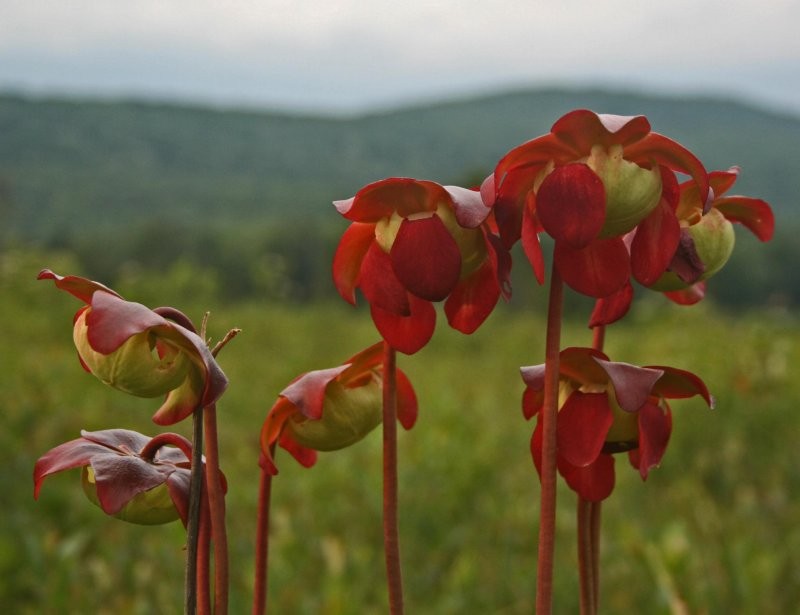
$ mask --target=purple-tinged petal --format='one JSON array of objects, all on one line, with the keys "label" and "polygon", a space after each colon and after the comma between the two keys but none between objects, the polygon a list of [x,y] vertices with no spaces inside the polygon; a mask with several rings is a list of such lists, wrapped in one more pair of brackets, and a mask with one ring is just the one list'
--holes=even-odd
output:
[{"label": "purple-tinged petal", "polygon": [[638,469],[643,480],[647,478],[650,469],[658,466],[666,449],[670,438],[672,427],[671,412],[662,410],[658,405],[646,403],[638,413],[639,433],[639,454],[638,458],[639,464]]},{"label": "purple-tinged petal", "polygon": [[344,232],[337,247],[334,257],[332,267],[334,284],[341,297],[351,304],[356,305],[355,290],[358,283],[362,263],[370,247],[375,240],[375,224],[361,223],[352,223]]},{"label": "purple-tinged petal", "polygon": [[615,480],[614,459],[612,455],[600,454],[592,464],[584,467],[575,467],[562,458],[558,457],[558,469],[571,489],[575,491],[582,498],[587,501],[598,502],[607,498],[613,491]]},{"label": "purple-tinged petal", "polygon": [[166,482],[169,493],[181,520],[184,526],[187,526],[189,515],[189,496],[191,477],[191,471],[180,468],[169,475]]},{"label": "purple-tinged petal", "polygon": [[664,370],[655,368],[644,368],[621,362],[613,362],[595,358],[596,362],[604,369],[613,385],[616,399],[619,406],[627,412],[634,412],[643,406],[652,392],[656,382],[664,375]]},{"label": "purple-tinged petal", "polygon": [[44,269],[38,274],[37,279],[51,279],[59,289],[68,292],[88,305],[91,301],[92,295],[97,291],[102,291],[117,297],[120,297],[116,292],[98,282],[92,281],[82,277],[69,275],[63,276],[57,274],[48,269]]},{"label": "purple-tinged petal", "polygon": [[674,256],[681,238],[680,224],[672,206],[663,198],[656,208],[638,225],[631,244],[631,269],[633,277],[641,284],[648,286],[656,282],[669,266]]},{"label": "purple-tinged petal", "polygon": [[92,348],[99,353],[107,355],[113,352],[132,336],[154,327],[171,327],[170,322],[142,304],[127,301],[106,292],[96,292],[91,299],[91,309],[86,318],[88,341]]},{"label": "purple-tinged petal", "polygon": [[322,416],[325,394],[327,385],[347,369],[348,365],[341,365],[333,368],[307,372],[287,386],[280,394],[291,402],[304,417],[318,421]]},{"label": "purple-tinged petal", "polygon": [[520,372],[523,380],[528,388],[535,391],[542,391],[544,388],[545,368],[545,364],[521,367]]},{"label": "purple-tinged petal", "polygon": [[633,286],[628,282],[621,290],[607,297],[597,299],[589,321],[589,328],[601,326],[609,325],[617,321],[626,315],[630,307],[633,297]]},{"label": "purple-tinged petal", "polygon": [[663,366],[647,366],[654,369],[663,370],[663,374],[653,387],[653,394],[671,399],[688,398],[699,394],[712,409],[714,406],[714,400],[702,379],[691,372],[671,367]]},{"label": "purple-tinged petal", "polygon": [[545,178],[536,194],[536,217],[546,232],[558,241],[566,242],[573,248],[583,248],[599,235],[605,221],[606,201],[605,190],[602,180],[588,165],[581,163],[572,163],[556,168]]},{"label": "purple-tinged petal", "polygon": [[60,471],[84,466],[88,464],[92,457],[102,454],[112,453],[107,446],[89,441],[83,438],[79,438],[60,445],[52,449],[39,458],[35,464],[33,473],[34,487],[34,498],[38,499],[42,483],[47,476]]},{"label": "purple-tinged petal", "polygon": [[484,222],[491,212],[491,207],[486,205],[479,191],[469,189],[458,186],[444,186],[444,189],[450,197],[455,216],[458,223],[461,227],[468,228],[477,228]]},{"label": "purple-tinged petal", "polygon": [[108,514],[116,514],[132,499],[138,494],[163,484],[174,468],[167,469],[147,462],[140,458],[131,456],[123,456],[111,454],[93,456],[90,465],[94,472],[97,496],[102,509]]},{"label": "purple-tinged petal", "polygon": [[606,297],[620,291],[628,281],[630,276],[630,258],[623,240],[619,236],[614,238],[593,240],[588,246],[578,249],[573,248],[564,242],[556,241],[554,251],[555,264],[565,283],[578,292],[596,298]]},{"label": "purple-tinged petal", "polygon": [[693,237],[687,228],[681,228],[679,242],[668,269],[672,272],[683,282],[690,285],[698,281],[705,271],[706,267],[699,255],[697,251]]},{"label": "purple-tinged petal", "polygon": [[131,430],[115,428],[106,430],[92,431],[81,430],[81,436],[83,439],[103,445],[112,450],[119,451],[130,454],[138,454],[152,438]]},{"label": "purple-tinged petal", "polygon": [[415,220],[406,219],[402,221],[390,252],[392,267],[397,277],[406,289],[418,297],[430,301],[442,301],[452,291],[458,281],[461,270],[461,254],[456,242],[439,217],[435,215]]},{"label": "purple-tinged petal", "polygon": [[613,422],[613,416],[606,393],[582,393],[576,390],[567,399],[559,411],[557,417],[557,440],[558,454],[573,466],[584,467],[592,463],[601,452],[607,433]]}]

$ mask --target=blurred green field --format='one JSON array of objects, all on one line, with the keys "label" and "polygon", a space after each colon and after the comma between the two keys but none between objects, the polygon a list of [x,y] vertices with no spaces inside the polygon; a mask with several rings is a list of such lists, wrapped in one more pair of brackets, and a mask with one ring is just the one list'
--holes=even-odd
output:
[{"label": "blurred green field", "polygon": [[[776,311],[732,316],[703,305],[681,309],[657,297],[639,304],[628,320],[609,329],[606,349],[614,360],[672,365],[698,372],[718,399],[714,412],[695,399],[673,403],[675,430],[663,464],[644,484],[623,457],[617,459],[617,488],[603,508],[601,608],[606,613],[789,613],[800,603],[800,383],[800,323],[788,313]],[[70,322],[78,302],[34,277],[42,266],[76,274],[68,257],[9,253],[0,256],[0,309],[5,327],[0,383],[4,404],[0,445],[3,513],[0,528],[0,602],[8,612],[23,614],[60,613],[170,614],[180,612],[182,601],[183,534],[179,524],[146,529],[107,518],[82,496],[77,470],[48,478],[37,503],[32,498],[32,469],[37,456],[86,430],[122,427],[155,434],[150,418],[158,402],[131,398],[108,388],[80,370],[72,345]],[[521,416],[518,366],[542,362],[544,314],[500,307],[477,333],[467,338],[447,328],[442,317],[433,342],[418,354],[398,360],[415,385],[420,403],[419,420],[413,431],[400,433],[400,528],[407,612],[414,614],[527,613],[533,612],[538,483],[527,447],[532,427]],[[228,523],[232,562],[232,613],[249,613],[257,484],[257,441],[260,424],[279,391],[299,372],[334,365],[378,339],[367,313],[339,303],[308,306],[187,302],[189,284],[166,287],[155,280],[117,289],[132,300],[181,307],[198,322],[206,307],[212,310],[209,332],[216,340],[233,326],[244,330],[219,356],[232,385],[219,406],[222,463],[229,480]],[[380,509],[380,434],[375,433],[350,449],[320,456],[319,464],[309,471],[279,453],[280,474],[274,482],[269,604],[272,613],[340,615],[385,613]],[[574,495],[564,488],[559,497],[555,612],[577,613]],[[580,321],[566,327],[564,344],[588,345],[590,333]]]}]

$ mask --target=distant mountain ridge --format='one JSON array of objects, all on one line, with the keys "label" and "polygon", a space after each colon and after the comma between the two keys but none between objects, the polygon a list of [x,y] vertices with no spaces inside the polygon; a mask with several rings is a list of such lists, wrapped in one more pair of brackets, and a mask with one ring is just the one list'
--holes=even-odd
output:
[{"label": "distant mountain ridge", "polygon": [[800,118],[769,112],[737,102],[708,98],[673,98],[600,90],[537,89],[447,101],[349,117],[298,115],[147,102],[50,99],[0,93],[0,222],[6,233],[31,239],[120,228],[143,221],[164,219],[223,225],[268,223],[273,217],[320,216],[336,219],[329,202],[350,196],[363,184],[393,175],[433,179],[445,183],[463,183],[487,174],[502,154],[515,145],[546,132],[557,118],[575,107],[622,115],[645,114],[655,130],[679,141],[696,153],[710,170],[739,164],[743,171],[734,191],[768,199],[780,219],[800,220],[796,202],[800,187]]}]

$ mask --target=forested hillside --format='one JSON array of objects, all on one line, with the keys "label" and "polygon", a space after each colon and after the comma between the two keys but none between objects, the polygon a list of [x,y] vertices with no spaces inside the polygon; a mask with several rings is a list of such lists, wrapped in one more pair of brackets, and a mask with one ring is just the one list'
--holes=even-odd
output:
[{"label": "forested hillside", "polygon": [[[245,294],[264,283],[297,298],[308,298],[327,275],[328,263],[320,270],[316,262],[327,259],[342,225],[329,202],[350,196],[363,184],[391,175],[405,175],[452,183],[479,181],[508,148],[547,131],[555,119],[572,108],[585,107],[601,112],[647,115],[655,130],[675,138],[696,152],[710,169],[740,165],[743,171],[735,191],[760,196],[771,202],[779,219],[778,239],[768,251],[743,238],[746,265],[757,278],[776,275],[774,259],[796,262],[793,236],[800,222],[795,200],[800,192],[800,120],[723,100],[663,98],[599,91],[538,90],[517,92],[350,117],[313,117],[283,113],[217,109],[137,102],[39,99],[9,94],[0,97],[0,239],[13,244],[36,243],[75,250],[94,274],[115,277],[125,261],[162,269],[180,258],[223,272],[229,283]],[[240,271],[238,283],[230,269],[244,262],[256,262],[261,276],[286,278],[258,283]],[[732,289],[732,300],[742,291]]]}]

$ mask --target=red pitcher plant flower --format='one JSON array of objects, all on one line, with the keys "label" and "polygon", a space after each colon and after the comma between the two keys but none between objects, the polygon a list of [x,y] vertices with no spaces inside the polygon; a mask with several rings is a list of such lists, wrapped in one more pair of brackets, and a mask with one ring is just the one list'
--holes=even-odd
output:
[{"label": "red pitcher plant flower", "polygon": [[[333,451],[349,446],[360,440],[382,422],[383,342],[379,342],[353,356],[340,366],[303,373],[283,390],[268,414],[261,430],[261,447],[266,470],[273,475],[277,473],[270,450],[277,442],[305,467],[314,466],[318,451]],[[415,392],[407,376],[397,369],[397,419],[404,428],[410,429],[416,421],[418,407]]]},{"label": "red pitcher plant flower", "polygon": [[[507,248],[521,237],[524,250],[541,284],[544,277],[544,263],[538,235],[543,230],[555,239],[554,261],[565,282],[578,292],[595,297],[606,297],[618,291],[628,282],[631,271],[630,261],[638,259],[646,263],[659,274],[663,272],[664,253],[672,254],[680,232],[673,207],[669,206],[676,185],[675,172],[687,174],[695,180],[702,198],[708,193],[707,175],[702,163],[688,150],[673,140],[652,131],[648,120],[643,116],[622,116],[598,114],[588,110],[574,110],[556,121],[549,133],[522,144],[505,155],[480,188],[484,200],[493,205],[500,234]],[[660,234],[659,241],[639,242],[630,256],[622,237],[639,225],[646,225],[649,234]]]},{"label": "red pitcher plant flower", "polygon": [[189,506],[190,462],[191,444],[178,434],[163,434],[152,439],[137,432],[124,429],[110,429],[96,432],[81,431],[81,437],[52,448],[36,462],[34,470],[34,496],[37,500],[44,479],[54,473],[75,468],[82,468],[82,483],[86,496],[107,514],[129,522],[148,525],[168,523],[180,518],[186,526]]},{"label": "red pitcher plant flower", "polygon": [[[733,167],[726,171],[709,172],[710,198],[704,200],[695,180],[689,180],[680,184],[674,206],[679,225],[679,235],[665,269],[660,274],[652,267],[647,272],[647,264],[632,258],[633,277],[644,286],[662,292],[671,300],[682,305],[694,304],[703,299],[707,280],[723,268],[733,251],[735,240],[733,224],[738,223],[750,230],[759,240],[766,242],[772,238],[774,230],[774,216],[770,205],[764,200],[746,196],[726,194],[734,184],[739,174],[739,167]],[[627,313],[634,290],[630,284],[614,295],[598,300],[590,325],[610,324]],[[627,244],[636,246],[638,242],[651,242],[658,239],[640,226],[626,237]]]},{"label": "red pitcher plant flower", "polygon": [[379,332],[392,347],[411,355],[428,342],[434,331],[436,315],[432,302],[445,301],[444,309],[450,326],[464,333],[471,333],[487,318],[501,295],[509,298],[510,255],[491,228],[491,208],[486,206],[477,191],[454,186],[442,186],[434,182],[407,178],[389,178],[365,186],[352,198],[334,203],[338,211],[352,223],[342,236],[334,258],[333,275],[337,290],[346,301],[355,305],[355,290],[359,287],[369,303],[373,320]]},{"label": "red pitcher plant flower", "polygon": [[99,283],[77,276],[60,276],[46,269],[39,274],[38,279],[52,279],[57,287],[73,295],[85,304],[74,316],[73,337],[83,367],[108,385],[133,395],[148,398],[166,395],[166,399],[153,417],[154,422],[161,425],[173,424],[187,417],[198,407],[211,405],[223,394],[228,382],[204,341],[193,331],[169,318],[181,317],[191,327],[184,315],[171,308],[150,309],[141,304],[127,301],[114,291]]},{"label": "red pitcher plant flower", "polygon": [[[627,363],[610,361],[600,350],[572,346],[561,351],[559,374],[559,408],[556,425],[557,441],[557,467],[569,486],[587,501],[600,501],[609,496],[613,489],[615,478],[613,453],[627,452],[632,465],[645,480],[650,470],[659,464],[666,449],[672,429],[671,411],[667,399],[686,398],[699,395],[713,408],[713,400],[702,380],[692,373],[671,367],[659,366],[638,367]],[[526,388],[523,398],[523,413],[529,419],[539,414],[543,404],[544,364],[520,368]],[[532,437],[531,448],[537,470],[541,471],[541,424],[540,420]]]}]

